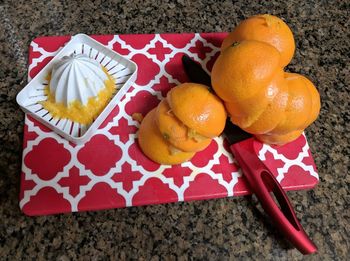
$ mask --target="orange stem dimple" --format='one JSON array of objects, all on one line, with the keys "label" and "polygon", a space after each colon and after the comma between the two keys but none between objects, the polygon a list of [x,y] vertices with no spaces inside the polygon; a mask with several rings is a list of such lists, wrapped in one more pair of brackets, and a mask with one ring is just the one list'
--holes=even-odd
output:
[{"label": "orange stem dimple", "polygon": [[234,42],[231,46],[231,47],[235,47],[239,45],[241,43],[239,42]]},{"label": "orange stem dimple", "polygon": [[265,19],[265,20],[268,27],[271,27],[273,24],[273,20],[271,16],[272,15],[267,14],[265,14],[261,16]]},{"label": "orange stem dimple", "polygon": [[275,27],[275,28],[280,29],[280,27],[281,25],[279,20],[274,18],[274,16],[267,14],[265,14],[261,16],[265,19],[265,20],[268,27],[276,26]]}]

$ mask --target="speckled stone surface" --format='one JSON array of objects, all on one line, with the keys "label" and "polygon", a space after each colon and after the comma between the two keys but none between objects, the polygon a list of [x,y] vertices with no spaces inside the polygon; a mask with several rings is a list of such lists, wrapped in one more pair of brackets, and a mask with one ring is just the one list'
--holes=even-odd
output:
[{"label": "speckled stone surface", "polygon": [[0,1],[0,212],[0,260],[7,260],[128,260],[132,259],[145,260],[226,260],[251,258],[257,260],[300,260],[304,257],[284,241],[250,198],[228,198],[215,200],[142,207],[31,218],[23,215],[18,208],[19,181],[23,125],[23,115],[15,101],[15,95],[26,85],[28,46],[33,38],[43,35],[64,35],[80,33],[97,34],[174,32],[210,32],[228,31],[242,19],[257,13],[271,13],[279,16],[288,22],[294,33],[297,45],[296,55],[287,69],[308,75],[318,88],[322,98],[322,108],[319,118],[306,132],[320,174],[320,183],[313,191],[288,192],[303,226],[319,248],[318,254],[305,258],[313,260],[350,260],[350,223],[349,126],[350,74],[349,70],[350,36],[350,1],[271,1],[267,3],[255,4],[250,1],[223,1],[219,4],[214,1],[117,1],[113,3],[106,1],[19,1]]}]

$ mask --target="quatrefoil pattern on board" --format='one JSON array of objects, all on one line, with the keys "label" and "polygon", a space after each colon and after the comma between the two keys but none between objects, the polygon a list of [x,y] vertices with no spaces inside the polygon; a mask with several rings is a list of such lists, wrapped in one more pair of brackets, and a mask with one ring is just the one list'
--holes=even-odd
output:
[{"label": "quatrefoil pattern on board", "polygon": [[[29,215],[40,215],[79,211],[94,210],[192,200],[199,200],[222,197],[245,195],[250,193],[242,175],[223,137],[215,138],[205,151],[197,153],[191,161],[175,166],[158,165],[143,155],[137,143],[137,130],[140,124],[130,117],[135,112],[145,114],[157,105],[170,88],[188,80],[181,64],[181,56],[185,53],[200,63],[209,73],[219,53],[221,42],[227,33],[182,34],[116,35],[92,36],[98,41],[136,62],[139,68],[138,76],[133,85],[91,139],[83,145],[75,145],[62,138],[26,114],[25,120],[20,202],[20,206],[23,212]],[[318,183],[318,174],[306,139],[303,135],[294,142],[286,146],[278,148],[256,143],[255,151],[271,170],[286,190],[313,188]],[[34,40],[30,45],[29,68],[29,80],[35,76],[54,56],[71,37],[42,37]]]}]

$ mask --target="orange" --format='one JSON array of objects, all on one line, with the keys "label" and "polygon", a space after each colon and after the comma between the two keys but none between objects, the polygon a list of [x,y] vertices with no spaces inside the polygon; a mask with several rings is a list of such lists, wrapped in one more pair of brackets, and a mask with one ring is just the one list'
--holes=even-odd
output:
[{"label": "orange", "polygon": [[320,102],[320,96],[316,88],[310,80],[304,76],[300,75],[298,76],[300,76],[307,87],[308,88],[311,95],[311,110],[308,121],[307,120],[306,124],[309,125],[316,120],[319,114],[321,105]]},{"label": "orange", "polygon": [[294,54],[295,48],[295,43],[292,31],[284,21],[277,17],[272,15],[264,14],[266,15],[259,15],[251,17],[241,22],[224,40],[222,44],[221,49],[223,51],[236,42],[240,42],[244,40],[255,40],[265,42],[275,47],[279,51],[281,55],[280,66],[284,67],[289,64]]},{"label": "orange", "polygon": [[191,134],[189,130],[180,120],[175,117],[170,108],[165,98],[160,103],[157,108],[156,113],[156,122],[162,136],[171,144],[175,147],[183,151],[194,152],[202,150],[207,147],[210,143],[212,139],[199,136],[195,137],[191,137]]},{"label": "orange", "polygon": [[297,130],[284,134],[280,135],[266,134],[259,135],[255,135],[256,138],[261,141],[268,144],[281,145],[285,144],[292,141],[296,139],[302,134],[303,130]]},{"label": "orange", "polygon": [[242,100],[250,98],[255,95],[269,84],[274,76],[281,71],[280,62],[280,54],[276,48],[267,43],[251,40],[253,41],[243,41],[237,45],[231,46],[226,49],[220,54],[213,67],[211,78],[213,87],[217,95],[226,102],[238,102]]},{"label": "orange", "polygon": [[242,128],[248,127],[254,123],[261,115],[267,107],[273,100],[280,90],[280,86],[282,86],[284,81],[284,74],[282,69],[276,73],[271,81],[266,88],[262,88],[258,93],[247,99],[246,99],[231,103],[225,102],[225,106],[229,114],[235,123]]},{"label": "orange", "polygon": [[194,153],[178,151],[178,150],[174,151],[171,147],[169,143],[166,142],[161,134],[158,129],[155,123],[156,112],[156,108],[147,114],[141,123],[138,134],[138,142],[143,152],[147,157],[156,162],[160,164],[169,164],[167,165],[177,164],[181,163],[190,159],[194,156]]},{"label": "orange", "polygon": [[280,84],[278,93],[275,97],[268,105],[262,114],[258,118],[254,123],[243,129],[246,131],[253,134],[263,134],[268,132],[275,128],[279,123],[285,116],[285,110],[287,106],[289,94],[288,91],[288,87],[286,81],[284,81]]},{"label": "orange", "polygon": [[185,83],[172,88],[167,95],[167,101],[174,115],[193,132],[201,135],[210,138],[220,135],[224,128],[226,120],[226,113],[225,108],[221,100],[214,94],[210,92],[207,86],[193,83]]},{"label": "orange", "polygon": [[284,120],[279,123],[272,133],[277,134],[283,134],[291,132],[291,131],[304,129],[317,117],[319,110],[320,105],[318,92],[315,89],[311,82],[304,77],[298,74],[292,73],[285,73],[285,78],[288,86],[288,90],[289,96],[287,106],[285,112],[285,116]]}]

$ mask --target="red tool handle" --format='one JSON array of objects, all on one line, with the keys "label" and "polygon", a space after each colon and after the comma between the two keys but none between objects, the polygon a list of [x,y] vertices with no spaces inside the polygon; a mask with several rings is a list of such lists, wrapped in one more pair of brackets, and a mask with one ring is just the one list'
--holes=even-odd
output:
[{"label": "red tool handle", "polygon": [[[252,191],[257,197],[265,211],[283,234],[302,254],[310,254],[316,252],[317,248],[313,242],[309,238],[303,229],[296,216],[292,206],[286,194],[279,183],[274,176],[254,152],[254,138],[249,138],[249,139],[233,144],[230,148],[239,164],[248,183]],[[277,204],[270,193],[271,190],[278,201],[280,208]]]}]

